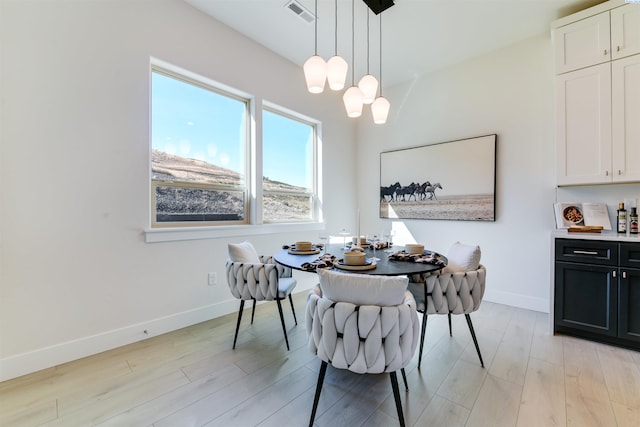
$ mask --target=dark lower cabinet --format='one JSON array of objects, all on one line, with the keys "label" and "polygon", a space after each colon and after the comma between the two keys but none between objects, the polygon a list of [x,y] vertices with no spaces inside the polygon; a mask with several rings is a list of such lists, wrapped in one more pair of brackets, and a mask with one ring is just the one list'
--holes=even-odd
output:
[{"label": "dark lower cabinet", "polygon": [[640,349],[640,269],[627,269],[623,269],[619,282],[619,303],[618,301],[619,319],[618,326],[619,336],[624,339],[637,342]]},{"label": "dark lower cabinet", "polygon": [[629,243],[572,239],[557,239],[555,243],[555,284],[554,307],[554,331],[583,337],[631,348],[640,349],[640,243]]}]

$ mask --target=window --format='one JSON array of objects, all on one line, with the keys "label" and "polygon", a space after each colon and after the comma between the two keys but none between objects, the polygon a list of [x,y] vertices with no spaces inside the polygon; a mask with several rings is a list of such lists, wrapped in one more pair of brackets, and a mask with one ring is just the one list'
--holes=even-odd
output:
[{"label": "window", "polygon": [[309,221],[315,219],[315,197],[316,192],[314,163],[316,163],[315,146],[316,134],[315,125],[271,109],[263,109],[263,207],[263,222],[274,222]]},{"label": "window", "polygon": [[221,91],[203,83],[159,69],[152,69],[151,134],[152,138],[152,224],[156,226],[184,224],[203,225],[214,223],[248,223],[247,149],[248,141],[248,100]]},{"label": "window", "polygon": [[[172,240],[164,231],[175,234],[175,240],[181,240],[181,236],[194,236],[198,233],[208,236],[231,232],[232,228],[213,235],[211,229],[192,228],[187,232],[185,226],[236,225],[250,225],[299,223],[288,227],[308,227],[310,222],[318,222],[321,217],[318,179],[319,123],[288,110],[263,102],[267,106],[260,112],[262,121],[252,121],[253,97],[165,63],[154,61],[151,72],[151,228],[166,228],[147,233],[147,241]],[[265,233],[282,228],[282,224],[251,229],[251,233]],[[256,123],[255,132],[251,131],[251,123]],[[166,227],[179,228],[183,230],[172,230]]]}]

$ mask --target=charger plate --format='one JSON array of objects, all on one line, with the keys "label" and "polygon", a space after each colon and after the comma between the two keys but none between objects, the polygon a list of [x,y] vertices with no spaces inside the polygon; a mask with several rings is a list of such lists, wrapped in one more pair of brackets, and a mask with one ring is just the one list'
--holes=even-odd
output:
[{"label": "charger plate", "polygon": [[288,249],[288,253],[295,255],[310,255],[317,254],[321,252],[321,249],[317,248],[313,248],[313,246],[311,250],[301,251],[299,251],[292,247]]},{"label": "charger plate", "polygon": [[344,270],[353,271],[360,271],[371,270],[376,268],[377,264],[368,259],[366,260],[364,265],[351,265],[345,264],[343,259],[341,259],[334,263],[334,267]]}]

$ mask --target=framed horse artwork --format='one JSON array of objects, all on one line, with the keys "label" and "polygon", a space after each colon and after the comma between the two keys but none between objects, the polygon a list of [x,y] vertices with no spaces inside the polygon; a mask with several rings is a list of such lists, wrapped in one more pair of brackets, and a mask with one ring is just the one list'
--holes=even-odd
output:
[{"label": "framed horse artwork", "polygon": [[382,152],[380,156],[380,218],[461,220],[480,221],[495,221],[496,152],[497,134],[490,135]]}]

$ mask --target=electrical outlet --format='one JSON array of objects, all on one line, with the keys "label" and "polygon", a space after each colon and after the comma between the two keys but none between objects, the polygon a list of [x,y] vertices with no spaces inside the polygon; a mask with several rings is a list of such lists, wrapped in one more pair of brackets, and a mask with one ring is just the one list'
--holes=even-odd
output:
[{"label": "electrical outlet", "polygon": [[211,286],[215,286],[217,283],[217,273],[215,272],[209,272],[208,275],[208,285]]}]

